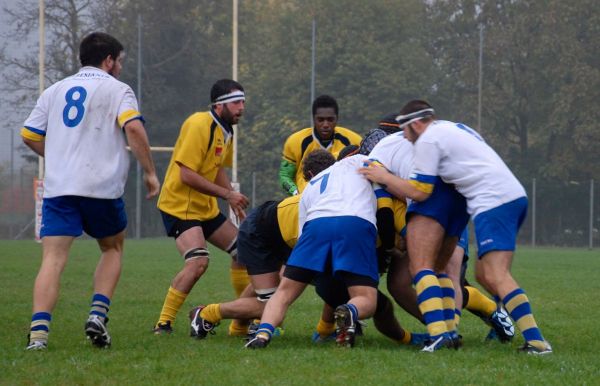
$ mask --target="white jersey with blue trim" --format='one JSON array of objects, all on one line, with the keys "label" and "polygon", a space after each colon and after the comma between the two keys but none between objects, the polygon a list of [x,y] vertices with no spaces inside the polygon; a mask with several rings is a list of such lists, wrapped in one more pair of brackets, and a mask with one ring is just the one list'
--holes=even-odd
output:
[{"label": "white jersey with blue trim", "polygon": [[413,144],[405,138],[402,131],[387,136],[381,139],[375,146],[369,155],[369,159],[379,161],[388,171],[401,178],[408,179],[413,166]]},{"label": "white jersey with blue trim", "polygon": [[129,167],[129,157],[122,129],[127,122],[133,119],[141,119],[136,98],[131,88],[99,68],[86,66],[81,68],[79,72],[56,83],[44,91],[39,98],[35,107],[25,122],[21,136],[32,139],[45,141],[45,164],[44,197],[48,198],[57,196],[72,195],[96,198],[110,199],[122,197]]},{"label": "white jersey with blue trim", "polygon": [[467,199],[467,207],[469,214],[473,217],[482,212],[492,209],[521,197],[526,197],[525,189],[494,150],[489,146],[477,132],[464,124],[438,120],[432,122],[414,144],[414,167],[411,179],[430,184],[438,176],[446,183],[454,185],[458,191]]},{"label": "white jersey with blue trim", "polygon": [[376,226],[376,213],[377,201],[371,184],[365,177],[358,173],[358,169],[364,166],[369,157],[362,155],[356,155],[340,160],[311,179],[303,192],[299,209],[299,234],[305,222],[322,217],[355,216],[367,220]]}]

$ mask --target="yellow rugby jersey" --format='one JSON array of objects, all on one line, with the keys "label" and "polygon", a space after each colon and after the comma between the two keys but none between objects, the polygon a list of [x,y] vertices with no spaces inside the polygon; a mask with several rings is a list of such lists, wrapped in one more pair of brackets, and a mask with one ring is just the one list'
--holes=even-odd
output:
[{"label": "yellow rugby jersey", "polygon": [[360,145],[361,140],[361,136],[349,129],[340,126],[336,126],[333,139],[326,149],[322,146],[313,134],[313,128],[305,128],[289,136],[284,145],[283,154],[283,158],[289,162],[296,165],[296,170],[295,181],[299,192],[302,192],[307,182],[303,179],[302,166],[305,156],[316,149],[324,149],[330,152],[336,158],[341,150],[348,145]]},{"label": "yellow rugby jersey", "polygon": [[232,163],[232,135],[226,132],[222,125],[211,112],[198,112],[190,116],[183,124],[172,155],[161,190],[157,205],[159,209],[182,220],[208,220],[218,216],[219,210],[216,197],[201,193],[182,182],[180,176],[180,164],[184,165],[208,180],[214,182],[220,167],[225,166],[230,167]]},{"label": "yellow rugby jersey", "polygon": [[282,238],[289,247],[293,248],[297,242],[299,230],[298,227],[299,203],[301,196],[300,194],[286,198],[277,205],[277,217],[279,228]]}]

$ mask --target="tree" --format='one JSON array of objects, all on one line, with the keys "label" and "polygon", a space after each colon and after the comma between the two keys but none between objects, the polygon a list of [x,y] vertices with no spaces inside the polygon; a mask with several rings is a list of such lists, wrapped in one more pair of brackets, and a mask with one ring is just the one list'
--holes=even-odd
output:
[{"label": "tree", "polygon": [[599,137],[594,127],[599,115],[592,102],[598,95],[598,60],[594,54],[598,48],[598,39],[594,39],[594,21],[598,20],[598,5],[594,1],[572,2],[549,1],[544,3],[525,0],[510,0],[502,1],[473,0],[460,2],[444,1],[432,2],[429,7],[435,42],[434,49],[438,57],[440,97],[446,101],[446,109],[454,119],[464,119],[474,127],[477,95],[478,31],[480,26],[484,28],[483,62],[483,126],[481,130],[486,138],[521,177],[527,179],[538,175],[563,179],[588,178],[599,173],[594,161],[582,166],[581,157],[590,161],[596,157],[591,148],[598,145]]},{"label": "tree", "polygon": [[[15,118],[22,122],[33,107],[39,94],[38,77],[39,55],[38,39],[31,38],[39,29],[39,11],[37,2],[21,0],[10,7],[5,5],[2,11],[7,13],[12,29],[3,36],[5,42],[0,48],[0,79],[2,80],[0,88],[2,92],[1,103],[14,106]],[[80,66],[78,57],[79,43],[86,34],[99,27],[96,22],[100,18],[100,13],[108,10],[89,0],[45,0],[45,28],[46,42],[45,81],[46,87],[67,76],[77,72]],[[30,160],[37,159],[27,152],[23,156]],[[16,50],[17,45],[20,49]]]}]

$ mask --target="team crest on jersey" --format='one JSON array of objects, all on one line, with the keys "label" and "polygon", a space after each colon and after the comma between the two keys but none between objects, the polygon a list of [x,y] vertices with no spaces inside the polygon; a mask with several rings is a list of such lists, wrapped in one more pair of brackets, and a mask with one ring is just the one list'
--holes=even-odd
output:
[{"label": "team crest on jersey", "polygon": [[216,146],[215,149],[215,156],[220,157],[222,153],[223,149],[223,147],[221,146]]}]

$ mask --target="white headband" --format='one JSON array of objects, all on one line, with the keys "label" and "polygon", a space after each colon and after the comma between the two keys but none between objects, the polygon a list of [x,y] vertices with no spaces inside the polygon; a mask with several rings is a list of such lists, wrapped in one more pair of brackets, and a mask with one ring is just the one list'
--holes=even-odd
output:
[{"label": "white headband", "polygon": [[427,108],[415,112],[404,115],[398,115],[395,119],[399,124],[399,128],[403,128],[412,123],[423,118],[434,115],[434,108]]},{"label": "white headband", "polygon": [[216,98],[216,100],[212,103],[213,105],[226,103],[238,101],[243,100],[245,100],[245,96],[244,92],[239,90],[234,91]]}]

